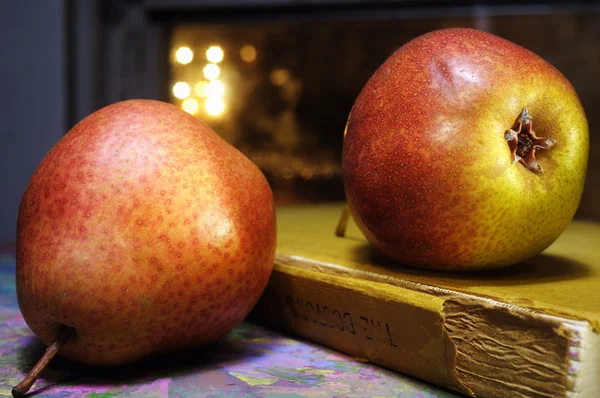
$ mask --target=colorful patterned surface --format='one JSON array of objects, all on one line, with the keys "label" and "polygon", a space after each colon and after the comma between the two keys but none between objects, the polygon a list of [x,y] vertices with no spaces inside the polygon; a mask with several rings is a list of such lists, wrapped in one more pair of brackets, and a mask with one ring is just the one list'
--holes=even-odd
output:
[{"label": "colorful patterned surface", "polygon": [[[55,360],[33,387],[31,393],[36,397],[87,397],[91,398],[126,397],[378,397],[425,397],[448,398],[456,395],[367,363],[362,363],[342,354],[299,340],[287,337],[257,325],[245,322],[216,344],[205,349],[157,358],[125,367],[99,369],[87,367],[59,358]],[[14,264],[11,257],[0,255],[0,396],[9,396],[12,388],[40,357],[45,348],[28,329],[18,311],[14,281]]]}]

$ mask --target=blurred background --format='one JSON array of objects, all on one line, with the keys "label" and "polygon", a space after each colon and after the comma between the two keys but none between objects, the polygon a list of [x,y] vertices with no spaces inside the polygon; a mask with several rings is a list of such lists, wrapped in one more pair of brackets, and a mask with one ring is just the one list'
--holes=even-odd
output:
[{"label": "blurred background", "polygon": [[342,136],[348,114],[357,94],[378,66],[397,48],[412,38],[435,29],[459,26],[472,27],[494,33],[530,49],[557,67],[572,82],[586,109],[591,135],[591,148],[586,187],[576,218],[600,221],[600,131],[600,3],[556,1],[387,1],[333,0],[28,0],[0,1],[0,89],[0,187],[0,242],[14,242],[19,201],[29,179],[42,157],[75,123],[104,105],[130,98],[149,98],[172,102],[210,125],[218,133],[254,161],[266,174],[279,204],[344,200],[341,166]]}]

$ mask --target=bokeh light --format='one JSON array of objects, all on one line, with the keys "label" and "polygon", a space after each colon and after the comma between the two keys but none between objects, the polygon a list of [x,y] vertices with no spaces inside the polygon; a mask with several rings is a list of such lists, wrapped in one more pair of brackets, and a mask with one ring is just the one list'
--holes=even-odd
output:
[{"label": "bokeh light", "polygon": [[172,89],[173,94],[176,98],[180,99],[184,99],[188,97],[189,96],[191,91],[190,87],[187,83],[183,82],[178,82],[176,83],[175,83]]},{"label": "bokeh light", "polygon": [[225,88],[223,84],[220,80],[213,80],[208,83],[206,87],[206,95],[212,97],[216,96],[219,97],[223,95],[225,90]]},{"label": "bokeh light", "polygon": [[193,98],[188,98],[183,101],[181,106],[184,111],[193,115],[194,114],[198,111],[198,106],[199,108],[198,102]]},{"label": "bokeh light", "polygon": [[193,51],[188,47],[181,47],[176,51],[175,55],[176,61],[184,65],[190,63],[193,59]]},{"label": "bokeh light", "polygon": [[220,70],[219,66],[216,65],[211,63],[206,65],[203,70],[204,76],[209,80],[214,80],[218,78],[220,74]]},{"label": "bokeh light", "polygon": [[215,116],[221,115],[224,111],[225,109],[225,105],[222,99],[218,97],[209,97],[205,102],[205,108],[206,112],[210,115]]},{"label": "bokeh light", "polygon": [[206,51],[206,57],[209,62],[214,63],[218,63],[222,61],[224,56],[224,52],[220,46],[210,46]]},{"label": "bokeh light", "polygon": [[289,70],[281,68],[277,68],[272,71],[270,75],[270,80],[273,84],[277,86],[281,86],[283,85],[289,80],[290,74]]},{"label": "bokeh light", "polygon": [[252,45],[248,44],[241,47],[240,52],[240,56],[243,61],[249,63],[255,61],[257,56],[257,51],[255,47]]},{"label": "bokeh light", "polygon": [[207,94],[207,89],[209,82],[205,81],[198,81],[194,87],[195,94],[201,97],[205,97],[209,94]]}]

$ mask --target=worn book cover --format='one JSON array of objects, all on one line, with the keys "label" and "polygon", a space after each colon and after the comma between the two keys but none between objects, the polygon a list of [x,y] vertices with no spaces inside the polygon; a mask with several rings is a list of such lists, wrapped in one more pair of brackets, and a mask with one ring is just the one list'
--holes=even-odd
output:
[{"label": "worn book cover", "polygon": [[472,273],[455,273],[426,271],[403,267],[377,253],[364,238],[352,221],[344,237],[337,237],[334,232],[343,204],[282,207],[278,209],[278,246],[273,275],[252,316],[261,322],[368,361],[468,395],[486,397],[600,397],[600,293],[600,224],[574,221],[555,243],[541,254],[526,262],[506,269]]}]

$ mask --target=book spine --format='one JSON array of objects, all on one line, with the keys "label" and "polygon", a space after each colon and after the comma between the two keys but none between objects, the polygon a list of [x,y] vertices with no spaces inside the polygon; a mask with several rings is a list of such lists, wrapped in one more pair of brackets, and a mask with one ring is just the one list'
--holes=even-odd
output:
[{"label": "book spine", "polygon": [[570,338],[568,330],[558,318],[540,316],[527,310],[460,293],[430,292],[383,283],[320,272],[279,262],[275,266],[269,285],[253,311],[251,318],[269,326],[298,335],[309,340],[355,357],[470,396],[493,397],[565,397],[569,395],[569,360]]}]

